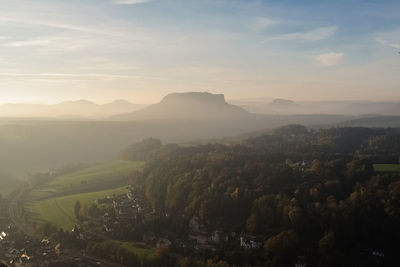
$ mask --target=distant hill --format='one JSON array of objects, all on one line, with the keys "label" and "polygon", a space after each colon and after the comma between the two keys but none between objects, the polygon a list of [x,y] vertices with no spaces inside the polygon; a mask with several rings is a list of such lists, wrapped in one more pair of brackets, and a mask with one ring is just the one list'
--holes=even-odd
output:
[{"label": "distant hill", "polygon": [[290,107],[298,107],[299,105],[294,102],[295,101],[284,99],[276,99],[268,106],[273,107],[281,108]]},{"label": "distant hill", "polygon": [[[307,105],[301,104],[291,100],[287,99],[282,99],[278,98],[270,102],[255,102],[241,103],[240,106],[252,113],[265,114],[277,114],[286,115],[293,114],[291,115],[298,114],[322,114],[314,109],[313,109]],[[323,114],[329,114],[328,112]]]},{"label": "distant hill", "polygon": [[186,93],[172,93],[163,98],[161,102],[147,107],[141,110],[135,112],[113,116],[112,120],[207,120],[230,119],[241,119],[250,115],[247,111],[237,106],[229,104],[225,100],[224,95],[220,94],[213,94],[205,92],[188,92]]},{"label": "distant hill", "polygon": [[[0,171],[12,175],[19,175],[32,170],[61,166],[78,163],[97,162],[110,160],[116,157],[123,149],[136,142],[152,137],[160,139],[164,143],[180,143],[233,137],[283,126],[289,124],[301,124],[311,128],[327,127],[352,119],[353,117],[338,115],[308,114],[304,115],[262,114],[253,114],[226,102],[224,96],[206,93],[184,93],[167,95],[160,103],[145,108],[139,111],[116,116],[111,120],[76,120],[38,119],[0,119]],[[93,108],[96,104],[81,101],[77,102],[68,102],[59,106],[65,106],[79,110],[86,107]],[[107,106],[118,106],[130,105],[124,101],[117,101]],[[134,151],[138,157],[141,147],[134,146]],[[140,155],[146,158],[147,152]],[[107,108],[102,105],[103,110]]]},{"label": "distant hill", "polygon": [[351,117],[336,115],[257,115],[245,113],[243,117],[204,120],[194,119],[177,120],[119,121],[60,120],[24,119],[0,119],[0,172],[12,175],[22,175],[31,170],[43,169],[77,163],[99,162],[114,159],[120,151],[132,144],[150,137],[158,138],[164,143],[182,143],[239,136],[259,131],[264,131],[290,124],[301,124],[312,128],[316,125],[320,127],[328,127],[351,119]]},{"label": "distant hill", "polygon": [[395,115],[399,116],[400,114],[400,103],[394,103],[394,104],[384,110],[383,113],[387,115]]},{"label": "distant hill", "polygon": [[396,102],[384,102],[350,101],[325,101],[303,102],[295,102],[291,100],[283,99],[276,99],[269,103],[257,102],[252,102],[244,103],[238,102],[240,106],[253,113],[276,114],[328,114],[360,116],[366,115],[371,116],[370,114],[390,116],[400,116],[400,103]]},{"label": "distant hill", "polygon": [[0,117],[44,117],[75,118],[102,118],[111,116],[116,114],[134,111],[144,107],[143,105],[134,104],[124,100],[117,100],[111,103],[101,105],[85,100],[80,100],[76,101],[67,101],[55,105],[33,104],[25,104],[21,103],[0,105]]},{"label": "distant hill", "polygon": [[339,126],[363,127],[383,127],[400,128],[400,116],[377,116],[373,117],[367,117],[356,119],[346,121],[339,124]]},{"label": "distant hill", "polygon": [[275,99],[273,102],[267,105],[267,109],[271,110],[275,113],[286,114],[301,114],[305,113],[305,110],[303,106],[291,100],[285,99]]},{"label": "distant hill", "polygon": [[347,113],[357,114],[361,115],[362,114],[370,114],[391,115],[400,115],[400,105],[399,103],[391,102],[355,102],[357,103],[352,103],[348,105],[345,109]]}]

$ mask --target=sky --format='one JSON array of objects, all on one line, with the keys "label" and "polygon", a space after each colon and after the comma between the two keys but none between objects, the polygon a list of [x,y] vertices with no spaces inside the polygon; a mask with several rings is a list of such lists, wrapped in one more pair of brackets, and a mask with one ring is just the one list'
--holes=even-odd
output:
[{"label": "sky", "polygon": [[300,101],[343,100],[400,101],[400,0],[284,0],[278,1],[244,0],[12,0],[0,0],[0,102],[55,103],[66,100],[86,99],[100,103],[109,102],[116,99],[126,99],[135,103],[151,103],[159,101],[163,96],[171,92],[206,91],[225,94],[227,99],[249,99],[284,98]]}]

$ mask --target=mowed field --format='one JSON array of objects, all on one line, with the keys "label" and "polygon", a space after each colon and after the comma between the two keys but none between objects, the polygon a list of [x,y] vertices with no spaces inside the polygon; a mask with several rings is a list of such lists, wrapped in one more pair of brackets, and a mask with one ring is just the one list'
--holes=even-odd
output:
[{"label": "mowed field", "polygon": [[97,165],[74,172],[57,177],[48,183],[35,190],[30,193],[30,197],[35,199],[61,195],[66,194],[80,193],[98,191],[118,187],[126,184],[127,178],[135,171],[140,170],[144,163],[145,162],[119,161],[112,162]]},{"label": "mowed field", "polygon": [[110,195],[118,195],[125,194],[128,190],[124,187],[120,187],[114,189],[92,192],[78,194],[61,197],[51,198],[45,200],[37,201],[27,205],[26,209],[31,215],[31,219],[35,222],[41,224],[50,223],[57,227],[66,230],[71,230],[77,222],[74,215],[74,208],[76,201],[80,201],[81,205],[87,205],[88,207],[97,199],[105,198]]},{"label": "mowed field", "polygon": [[373,167],[375,172],[387,172],[396,173],[400,173],[400,164],[374,164]]},{"label": "mowed field", "polygon": [[126,184],[126,180],[132,172],[141,170],[144,164],[143,162],[117,161],[114,162],[101,164],[94,166],[75,172],[57,177],[48,183],[37,189],[31,192],[27,199],[25,208],[33,221],[40,224],[49,223],[65,230],[70,230],[76,223],[74,212],[74,204],[79,200],[81,204],[89,206],[97,199],[101,199],[111,195],[118,195],[127,193]]}]

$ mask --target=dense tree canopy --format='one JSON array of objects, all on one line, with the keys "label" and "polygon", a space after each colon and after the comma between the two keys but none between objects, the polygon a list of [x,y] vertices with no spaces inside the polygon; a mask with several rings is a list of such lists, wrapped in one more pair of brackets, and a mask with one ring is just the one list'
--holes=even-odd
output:
[{"label": "dense tree canopy", "polygon": [[[169,145],[157,148],[157,153],[152,155],[144,171],[132,177],[132,183],[141,185],[146,196],[157,213],[170,215],[170,222],[180,221],[186,225],[192,217],[198,217],[209,233],[215,230],[253,235],[264,243],[264,248],[250,263],[256,265],[286,266],[295,262],[299,256],[305,256],[310,264],[316,266],[352,266],[365,260],[362,251],[385,251],[386,262],[390,263],[396,255],[395,248],[400,239],[398,228],[400,221],[400,175],[396,173],[375,173],[371,164],[378,162],[397,163],[400,151],[400,131],[393,129],[335,128],[315,131],[296,125],[276,130],[273,134],[257,137],[227,145],[213,144],[190,146]],[[221,257],[232,264],[241,265],[249,261],[221,253]],[[187,234],[186,230],[178,233],[183,239]]]}]

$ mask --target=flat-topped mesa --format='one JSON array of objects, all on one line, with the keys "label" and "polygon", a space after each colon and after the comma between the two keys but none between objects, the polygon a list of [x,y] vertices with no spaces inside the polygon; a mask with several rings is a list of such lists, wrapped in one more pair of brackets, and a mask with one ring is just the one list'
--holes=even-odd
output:
[{"label": "flat-topped mesa", "polygon": [[171,93],[164,97],[160,103],[164,104],[165,103],[181,103],[182,101],[187,102],[199,102],[199,103],[203,102],[209,104],[226,104],[225,98],[223,94],[214,94],[206,92],[188,92],[184,93]]},{"label": "flat-topped mesa", "polygon": [[185,93],[173,93],[166,96],[162,99],[160,103],[154,104],[136,112],[114,116],[112,119],[119,120],[192,120],[196,119],[198,120],[209,121],[225,119],[235,119],[242,118],[249,115],[249,113],[237,106],[232,105],[226,102],[223,94],[214,94],[206,92],[187,92]]}]

